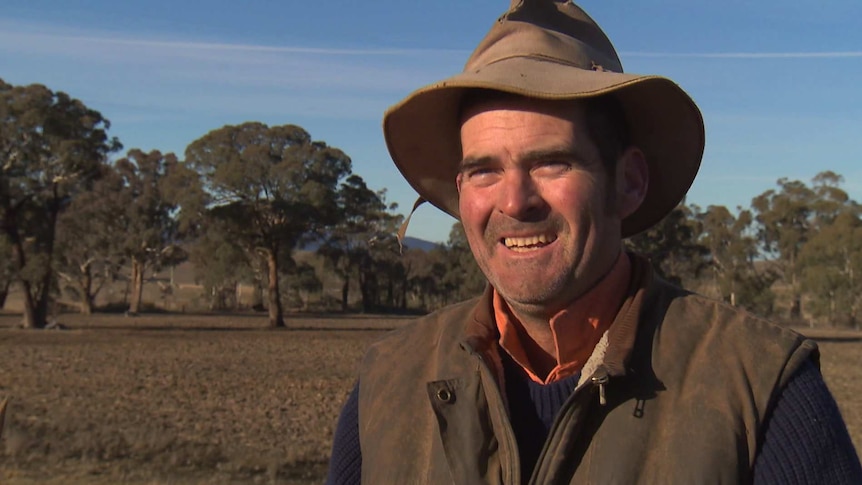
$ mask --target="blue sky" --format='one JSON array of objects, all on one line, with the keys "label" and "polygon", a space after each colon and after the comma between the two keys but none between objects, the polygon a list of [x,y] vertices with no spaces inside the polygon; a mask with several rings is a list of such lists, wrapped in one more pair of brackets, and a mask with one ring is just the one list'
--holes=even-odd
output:
[{"label": "blue sky", "polygon": [[[407,212],[416,196],[391,163],[383,141],[380,124],[383,111],[416,88],[454,74],[508,3],[504,0],[412,2],[398,1],[228,1],[192,2],[152,0],[146,2],[90,0],[4,0],[0,16],[0,78],[11,84],[41,83],[79,98],[112,121],[111,131],[127,148],[157,149],[182,155],[187,145],[210,130],[247,121],[261,121],[270,125],[299,124],[315,138],[342,149],[353,159],[353,169],[375,189],[387,188],[387,199]],[[687,200],[700,205],[749,206],[751,198],[774,186],[779,176],[806,181],[827,168],[845,176],[844,187],[856,201],[862,200],[862,159],[858,145],[862,130],[862,2],[855,0],[785,1],[591,0],[580,2],[612,39],[628,72],[665,75],[682,85],[702,108],[708,132],[704,163]],[[418,209],[408,235],[443,242],[454,220],[429,206]]]}]

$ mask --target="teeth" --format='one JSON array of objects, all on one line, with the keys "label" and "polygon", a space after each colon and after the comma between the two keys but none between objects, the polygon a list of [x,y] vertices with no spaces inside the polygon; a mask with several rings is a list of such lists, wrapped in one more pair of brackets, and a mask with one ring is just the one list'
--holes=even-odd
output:
[{"label": "teeth", "polygon": [[554,241],[556,237],[552,235],[547,235],[543,234],[541,235],[526,237],[510,237],[504,238],[504,244],[510,249],[518,251],[528,250],[534,248],[539,245],[547,244]]}]

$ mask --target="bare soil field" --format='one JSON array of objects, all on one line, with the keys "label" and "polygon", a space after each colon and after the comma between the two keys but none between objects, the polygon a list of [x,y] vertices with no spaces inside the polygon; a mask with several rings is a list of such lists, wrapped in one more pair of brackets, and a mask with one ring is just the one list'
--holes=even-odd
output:
[{"label": "bare soil field", "polygon": [[322,483],[337,415],[355,380],[355,368],[366,346],[385,331],[406,321],[387,317],[294,317],[283,330],[267,330],[265,316],[209,316],[163,315],[126,318],[121,315],[61,316],[65,330],[26,331],[14,328],[20,316],[0,316],[0,398],[10,396],[6,427],[0,445],[0,484],[105,484],[128,483],[153,484],[287,484]]},{"label": "bare soil field", "polygon": [[[384,316],[291,315],[287,329],[268,330],[264,315],[158,315],[127,318],[121,315],[61,316],[65,330],[26,331],[15,328],[21,317],[0,313],[0,398],[11,398],[4,433],[0,441],[0,484],[306,484],[323,482],[338,412],[355,380],[355,368],[365,348],[387,330],[403,325],[409,319]],[[839,404],[858,449],[862,446],[862,333],[804,330],[821,343],[823,373]]]}]

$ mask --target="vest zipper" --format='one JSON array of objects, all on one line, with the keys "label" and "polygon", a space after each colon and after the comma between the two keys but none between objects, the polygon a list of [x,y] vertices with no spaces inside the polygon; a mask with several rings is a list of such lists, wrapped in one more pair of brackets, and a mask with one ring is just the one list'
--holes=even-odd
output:
[{"label": "vest zipper", "polygon": [[592,383],[598,387],[599,397],[599,401],[600,405],[605,406],[607,403],[605,389],[609,379],[608,373],[604,367],[600,367],[594,375],[590,379]]},{"label": "vest zipper", "polygon": [[[579,438],[591,400],[587,397],[593,394],[588,392],[590,385],[598,388],[599,402],[602,406],[606,405],[605,389],[609,381],[609,373],[602,364],[586,382],[575,390],[560,410],[558,415],[554,421],[534,469],[529,484],[548,483],[551,470],[547,469],[550,463],[559,462],[559,460],[550,460],[549,455],[556,454],[563,441],[570,444],[578,442]],[[563,436],[569,433],[566,440]]]}]

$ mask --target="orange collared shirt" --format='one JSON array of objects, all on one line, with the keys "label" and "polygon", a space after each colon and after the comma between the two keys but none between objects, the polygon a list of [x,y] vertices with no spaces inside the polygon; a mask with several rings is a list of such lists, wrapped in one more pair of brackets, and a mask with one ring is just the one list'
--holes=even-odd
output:
[{"label": "orange collared shirt", "polygon": [[568,307],[552,317],[550,321],[550,327],[554,340],[558,365],[543,379],[534,370],[521,342],[519,334],[527,335],[517,318],[513,315],[508,305],[495,289],[493,293],[493,304],[496,322],[500,335],[499,344],[528,375],[535,382],[548,384],[579,373],[604,333],[611,325],[623,301],[630,277],[631,268],[628,256],[622,251],[610,272],[594,287],[576,300]]}]

